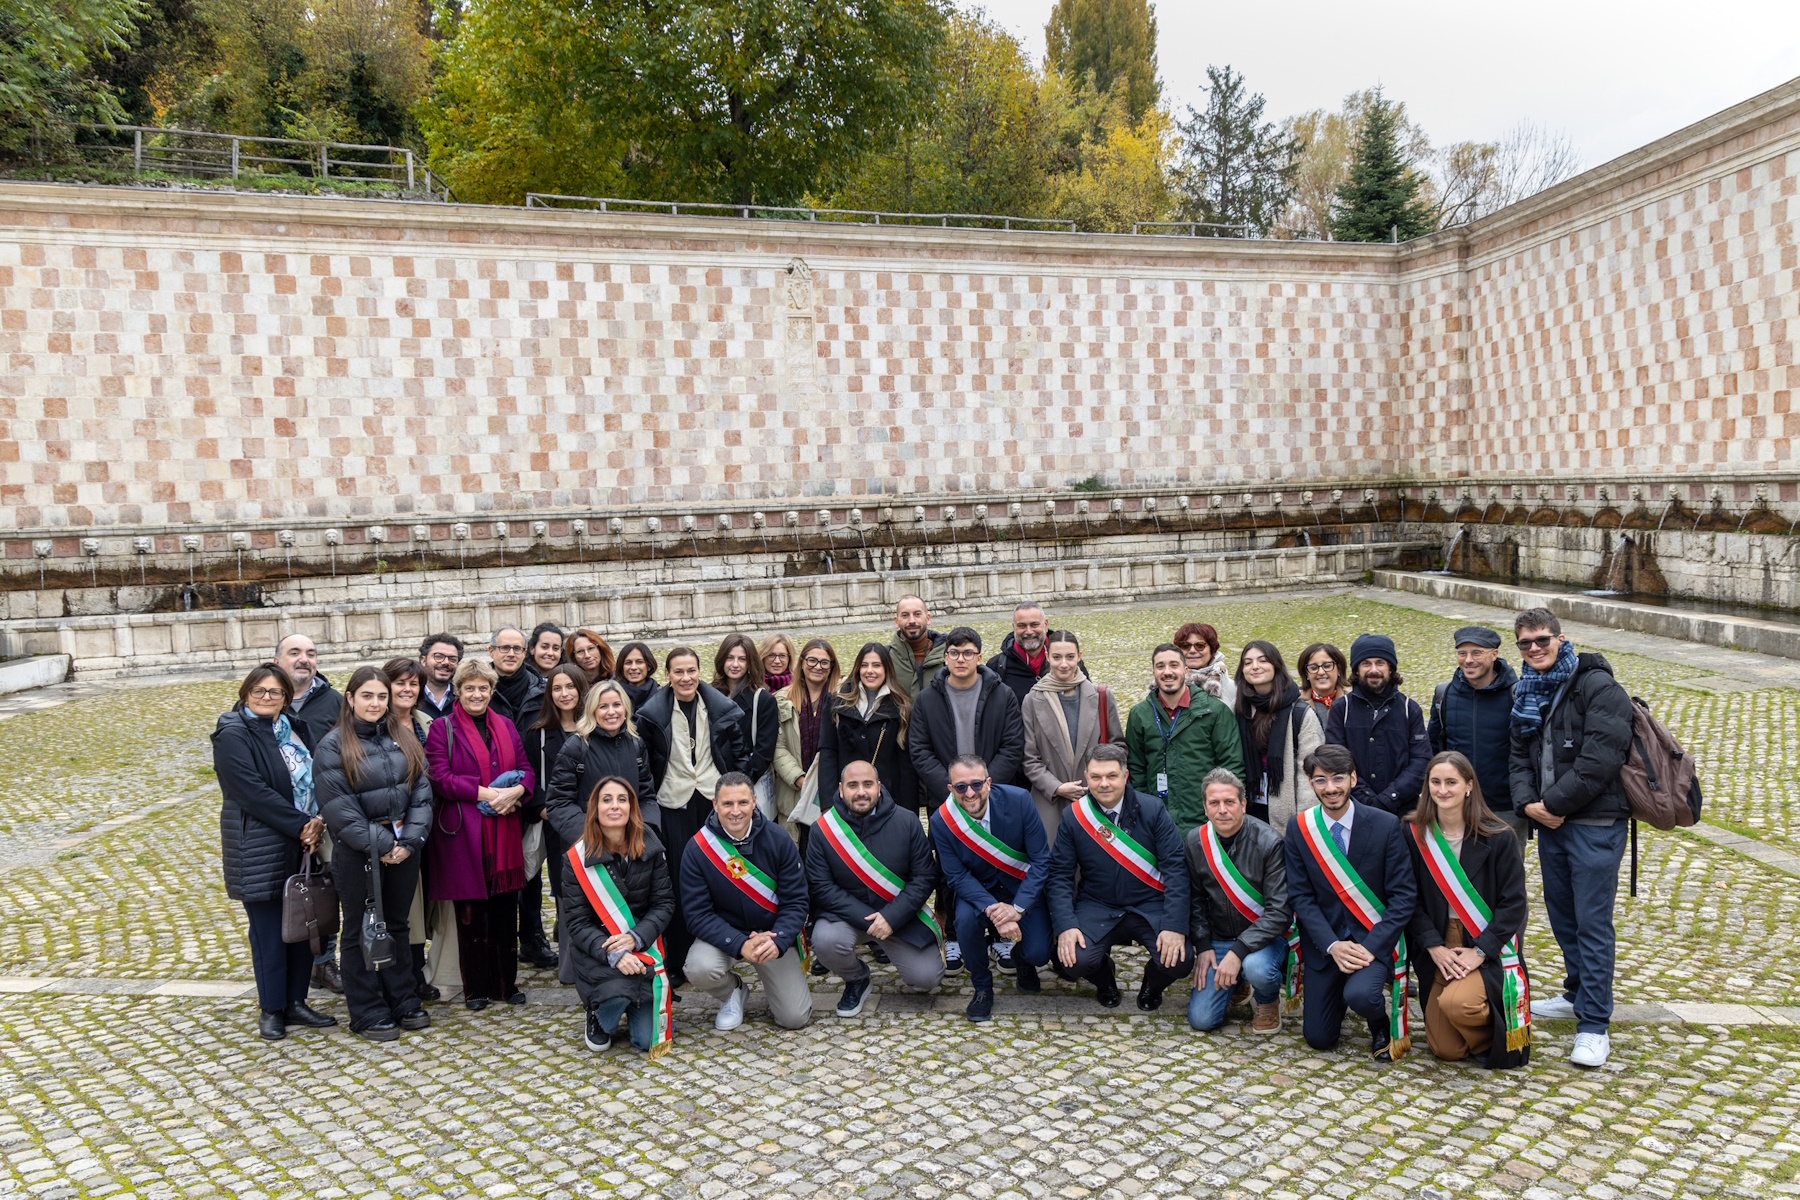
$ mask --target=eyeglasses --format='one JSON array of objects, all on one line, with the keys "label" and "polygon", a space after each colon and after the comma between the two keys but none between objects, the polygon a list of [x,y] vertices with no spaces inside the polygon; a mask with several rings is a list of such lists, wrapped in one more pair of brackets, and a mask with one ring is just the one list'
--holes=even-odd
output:
[{"label": "eyeglasses", "polygon": [[526,651],[524,645],[502,645],[493,647],[495,654],[522,654]]},{"label": "eyeglasses", "polygon": [[975,649],[962,648],[962,649],[947,650],[945,654],[946,659],[955,658],[955,659],[974,658],[979,657],[980,651]]},{"label": "eyeglasses", "polygon": [[1181,648],[1187,652],[1199,652],[1211,649],[1204,641],[1191,641],[1182,644]]},{"label": "eyeglasses", "polygon": [[1338,786],[1346,785],[1350,777],[1344,774],[1328,775],[1313,775],[1310,780],[1315,789],[1322,787],[1328,784]]},{"label": "eyeglasses", "polygon": [[1335,672],[1337,669],[1334,663],[1313,664],[1306,667],[1306,672],[1310,675],[1322,675]]},{"label": "eyeglasses", "polygon": [[950,784],[951,789],[958,795],[967,796],[978,794],[987,787],[989,780],[985,778],[977,781]]},{"label": "eyeglasses", "polygon": [[285,700],[286,695],[281,689],[265,688],[258,688],[248,692],[249,698],[260,700]]},{"label": "eyeglasses", "polygon": [[803,660],[803,665],[810,668],[828,669],[831,665],[829,659],[814,657],[809,657]]},{"label": "eyeglasses", "polygon": [[1545,649],[1556,642],[1560,635],[1545,635],[1528,639],[1520,639],[1515,642],[1516,647],[1522,652]]}]

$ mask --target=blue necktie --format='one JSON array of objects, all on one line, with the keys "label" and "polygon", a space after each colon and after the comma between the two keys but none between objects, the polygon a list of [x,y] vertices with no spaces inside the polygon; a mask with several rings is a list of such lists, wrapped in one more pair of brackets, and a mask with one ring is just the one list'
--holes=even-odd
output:
[{"label": "blue necktie", "polygon": [[1331,832],[1339,850],[1347,856],[1347,837],[1342,823],[1334,822],[1331,826]]}]

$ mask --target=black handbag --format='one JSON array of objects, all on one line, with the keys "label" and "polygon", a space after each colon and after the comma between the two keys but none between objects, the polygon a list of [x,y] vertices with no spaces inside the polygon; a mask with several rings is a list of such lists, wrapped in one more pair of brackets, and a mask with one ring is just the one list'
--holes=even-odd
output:
[{"label": "black handbag", "polygon": [[315,956],[322,953],[323,941],[339,932],[340,926],[339,899],[328,869],[322,867],[316,874],[313,870],[313,853],[304,852],[300,871],[286,880],[282,898],[282,936],[285,943],[309,942]]},{"label": "black handbag", "polygon": [[369,894],[361,924],[361,943],[364,965],[369,969],[378,971],[393,965],[397,958],[396,948],[388,929],[383,910],[380,871],[380,857],[373,852],[377,842],[375,835],[378,825],[370,824],[370,852],[366,869],[369,874]]}]

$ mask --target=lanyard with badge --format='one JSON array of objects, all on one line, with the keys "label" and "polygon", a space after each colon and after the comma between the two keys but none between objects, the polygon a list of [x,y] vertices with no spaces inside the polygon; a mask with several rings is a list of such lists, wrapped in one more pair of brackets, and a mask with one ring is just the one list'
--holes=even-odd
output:
[{"label": "lanyard with badge", "polygon": [[1167,758],[1170,742],[1179,725],[1181,715],[1185,710],[1179,707],[1165,730],[1162,718],[1162,706],[1159,699],[1153,698],[1152,711],[1162,743],[1162,771],[1156,776],[1155,789],[1159,799],[1166,800],[1168,795],[1168,767]]}]

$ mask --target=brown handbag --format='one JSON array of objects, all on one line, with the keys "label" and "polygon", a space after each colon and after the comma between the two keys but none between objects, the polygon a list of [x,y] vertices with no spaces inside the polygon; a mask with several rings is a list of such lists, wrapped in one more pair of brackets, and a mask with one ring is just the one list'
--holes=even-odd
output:
[{"label": "brown handbag", "polygon": [[340,925],[338,896],[328,869],[313,872],[313,853],[304,852],[300,872],[288,878],[284,886],[282,901],[282,936],[285,943],[309,942],[315,955],[322,953],[323,940],[339,932]]}]

